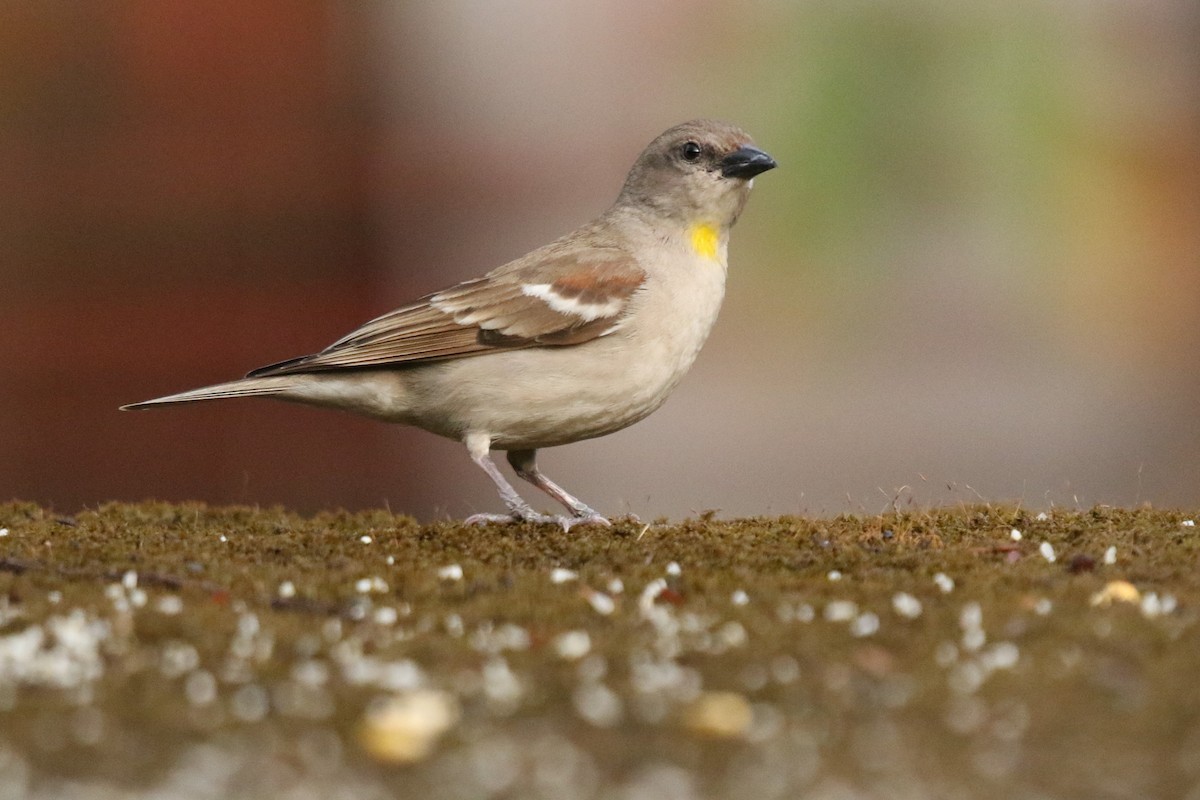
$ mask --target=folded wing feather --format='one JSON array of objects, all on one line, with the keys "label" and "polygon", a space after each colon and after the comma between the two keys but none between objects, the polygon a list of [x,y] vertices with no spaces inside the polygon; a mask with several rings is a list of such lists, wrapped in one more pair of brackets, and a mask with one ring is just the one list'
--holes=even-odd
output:
[{"label": "folded wing feather", "polygon": [[252,371],[247,377],[384,366],[472,356],[504,348],[576,345],[617,330],[628,310],[629,300],[645,282],[645,272],[624,252],[614,249],[591,249],[586,259],[563,256],[513,262],[480,279],[465,282],[372,320],[316,354],[281,362]]}]

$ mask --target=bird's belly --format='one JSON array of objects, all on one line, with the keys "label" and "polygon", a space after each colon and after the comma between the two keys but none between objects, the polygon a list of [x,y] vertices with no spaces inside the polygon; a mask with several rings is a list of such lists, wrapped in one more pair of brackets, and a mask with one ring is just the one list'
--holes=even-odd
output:
[{"label": "bird's belly", "polygon": [[400,370],[407,396],[404,409],[390,418],[459,440],[468,433],[487,433],[497,449],[533,449],[554,446],[615,432],[640,420],[659,408],[693,363],[716,318],[724,289],[723,270],[706,276],[693,273],[682,286],[665,287],[657,295],[692,311],[682,316],[649,306],[637,310],[629,324],[616,333],[575,346],[539,347],[486,354]]},{"label": "bird's belly", "polygon": [[[669,369],[632,359],[619,348],[597,347],[583,370],[573,348],[536,348],[463,359],[409,372],[414,406],[399,420],[451,438],[460,438],[470,431],[490,434],[494,448],[524,449],[555,446],[617,431],[642,419],[661,405],[679,378]],[[601,340],[583,345],[607,344]]]},{"label": "bird's belly", "polygon": [[[534,449],[554,446],[612,433],[637,422],[660,407],[691,364],[701,343],[647,348],[605,338],[576,347],[536,348],[462,359],[412,370],[407,381],[414,402],[401,420],[446,437],[459,439],[469,432],[486,432],[497,449]],[[578,358],[585,347],[590,351],[586,360]]]}]

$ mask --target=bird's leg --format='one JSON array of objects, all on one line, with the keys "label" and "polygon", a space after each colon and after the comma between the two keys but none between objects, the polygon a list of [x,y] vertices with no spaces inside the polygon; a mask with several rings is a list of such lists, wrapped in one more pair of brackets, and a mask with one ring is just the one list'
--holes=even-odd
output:
[{"label": "bird's leg", "polygon": [[601,524],[607,526],[611,524],[607,519],[549,479],[536,466],[536,450],[510,450],[507,455],[508,461],[518,476],[542,490],[571,511],[572,517],[559,519],[567,530],[574,524],[586,523]]},{"label": "bird's leg", "polygon": [[465,442],[472,460],[485,471],[495,484],[503,501],[509,510],[509,515],[479,513],[465,519],[466,524],[480,524],[490,522],[528,521],[535,522],[559,522],[558,518],[538,513],[529,506],[503,476],[489,455],[490,445],[490,438],[485,435],[471,434],[466,437]]}]

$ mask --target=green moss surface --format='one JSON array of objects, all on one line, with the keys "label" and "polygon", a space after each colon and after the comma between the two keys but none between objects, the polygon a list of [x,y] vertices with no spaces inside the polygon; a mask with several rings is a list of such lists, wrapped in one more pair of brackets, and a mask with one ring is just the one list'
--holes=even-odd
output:
[{"label": "green moss surface", "polygon": [[[159,504],[111,505],[66,516],[27,503],[0,506],[0,783],[17,796],[71,796],[304,797],[1181,797],[1200,786],[1200,539],[1190,511],[1103,508],[1035,513],[1012,507],[973,506],[827,519],[789,517],[592,527],[424,525],[386,512],[326,513],[308,519],[282,510]],[[429,692],[454,712],[424,753],[402,756],[375,745],[380,707]],[[1137,597],[1113,595],[1116,580],[1131,584]]]}]

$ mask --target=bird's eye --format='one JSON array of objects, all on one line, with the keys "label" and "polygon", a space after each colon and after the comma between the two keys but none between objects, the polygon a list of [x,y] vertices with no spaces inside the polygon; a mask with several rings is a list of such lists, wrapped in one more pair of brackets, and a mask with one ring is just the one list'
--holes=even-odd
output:
[{"label": "bird's eye", "polygon": [[682,147],[680,152],[683,159],[688,162],[694,162],[698,160],[702,153],[702,149],[700,145],[693,141],[687,141]]}]

